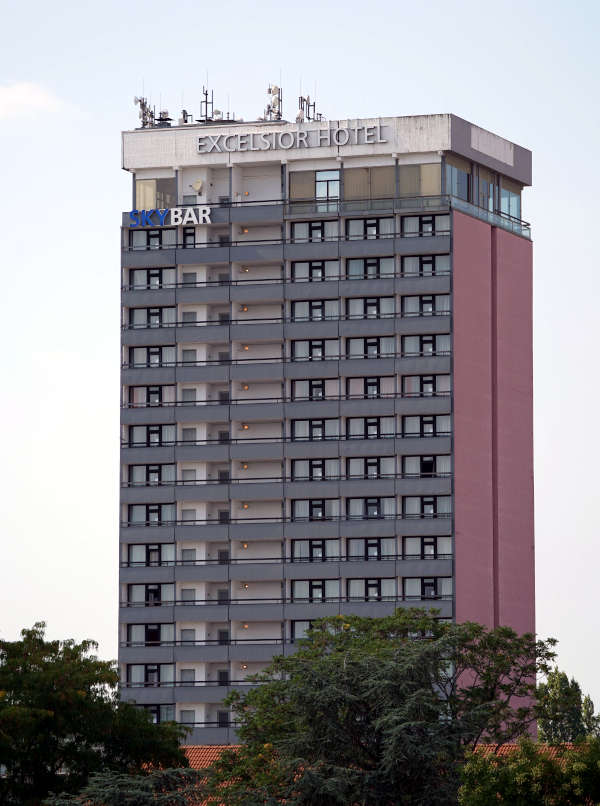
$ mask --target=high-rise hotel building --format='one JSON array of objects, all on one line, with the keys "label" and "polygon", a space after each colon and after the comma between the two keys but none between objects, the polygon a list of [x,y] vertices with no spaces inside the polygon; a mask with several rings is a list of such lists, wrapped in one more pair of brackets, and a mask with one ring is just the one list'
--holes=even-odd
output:
[{"label": "high-rise hotel building", "polygon": [[534,629],[532,414],[532,253],[529,226],[521,218],[521,191],[531,183],[531,154],[526,149],[451,114],[322,122],[213,122],[152,126],[123,133],[123,166],[132,176],[132,204],[122,218],[122,364],[120,582],[120,656],[123,696],[151,709],[156,720],[174,719],[193,726],[192,743],[227,743],[236,739],[223,698],[276,654],[289,653],[314,618],[339,613],[379,616],[407,606],[436,607],[441,618],[510,625],[521,632]]}]

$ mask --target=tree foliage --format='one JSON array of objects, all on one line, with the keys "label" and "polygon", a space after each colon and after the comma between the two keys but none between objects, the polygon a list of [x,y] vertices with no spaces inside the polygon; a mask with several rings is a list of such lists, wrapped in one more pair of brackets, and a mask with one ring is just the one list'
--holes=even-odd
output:
[{"label": "tree foliage", "polygon": [[592,739],[572,750],[566,749],[556,756],[551,756],[544,745],[534,744],[531,740],[523,739],[516,751],[506,756],[470,754],[462,770],[462,784],[459,794],[459,805],[464,806],[489,806],[493,804],[512,806],[591,806],[600,802],[600,740]]},{"label": "tree foliage", "polygon": [[599,729],[599,719],[594,713],[594,706],[589,696],[583,698],[580,686],[572,677],[569,681],[567,674],[554,667],[548,674],[545,682],[541,683],[537,688],[538,710],[538,724],[540,740],[553,744],[579,741],[588,736],[597,736]]},{"label": "tree foliage", "polygon": [[423,610],[399,611],[390,617],[370,619],[346,615],[318,620],[292,656],[275,658],[265,672],[255,678],[263,684],[245,693],[230,695],[243,744],[239,753],[226,753],[214,767],[211,779],[212,792],[230,806],[280,804],[291,806],[393,806],[445,806],[456,803],[459,769],[465,750],[484,740],[501,743],[526,734],[534,718],[535,673],[549,671],[553,641],[537,641],[533,635],[519,636],[509,628],[488,629],[476,624],[441,624]]},{"label": "tree foliage", "polygon": [[77,795],[51,796],[43,802],[47,806],[124,806],[188,806],[192,804],[196,806],[202,802],[205,792],[203,784],[204,772],[190,769],[168,769],[164,770],[154,770],[144,774],[133,775],[111,772],[92,774],[88,782]]},{"label": "tree foliage", "polygon": [[147,763],[186,767],[187,761],[178,744],[184,733],[177,725],[153,725],[145,711],[119,701],[116,692],[118,677],[114,662],[100,661],[92,652],[98,647],[93,641],[45,641],[45,623],[37,623],[30,629],[23,630],[19,641],[0,641],[0,763],[6,770],[0,778],[0,804],[36,805],[51,791],[75,792],[86,783],[90,774],[103,769],[130,772],[141,771]]}]

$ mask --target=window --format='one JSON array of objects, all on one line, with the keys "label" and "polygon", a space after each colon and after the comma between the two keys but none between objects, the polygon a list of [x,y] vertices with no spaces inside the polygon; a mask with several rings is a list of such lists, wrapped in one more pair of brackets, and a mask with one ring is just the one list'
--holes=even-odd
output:
[{"label": "window", "polygon": [[293,262],[291,268],[291,278],[293,282],[315,282],[338,279],[339,275],[339,262],[334,259],[329,261]]},{"label": "window", "polygon": [[291,622],[291,641],[292,643],[305,637],[308,631],[312,626],[312,622],[308,620],[295,620]]},{"label": "window", "polygon": [[452,581],[452,577],[432,577],[428,578],[420,577],[407,577],[403,579],[403,594],[405,599],[451,598],[453,590]]},{"label": "window", "polygon": [[329,397],[337,397],[338,387],[338,378],[332,379],[323,379],[293,380],[291,385],[292,397],[293,400],[320,400]]},{"label": "window", "polygon": [[292,481],[307,480],[312,481],[326,479],[335,479],[339,477],[339,459],[300,459],[292,460]]},{"label": "window", "polygon": [[228,629],[219,629],[217,632],[217,643],[220,645],[228,645],[230,642],[230,633]]},{"label": "window", "polygon": [[339,499],[302,499],[300,500],[292,500],[291,505],[292,521],[301,521],[328,520],[339,517]]},{"label": "window", "polygon": [[333,600],[339,598],[339,580],[292,580],[292,601],[296,601],[315,602]]},{"label": "window", "polygon": [[403,559],[446,559],[452,557],[451,538],[449,537],[424,536],[426,537],[403,537]]},{"label": "window", "polygon": [[179,720],[180,724],[189,725],[194,725],[196,720],[196,714],[195,709],[183,709],[180,711]]},{"label": "window", "polygon": [[129,505],[128,510],[128,521],[130,525],[157,525],[175,522],[176,508],[174,503],[172,504],[139,504]]},{"label": "window", "polygon": [[193,667],[188,669],[180,669],[180,683],[194,684],[196,679],[195,674],[196,676],[196,671]]},{"label": "window", "polygon": [[171,445],[175,444],[176,436],[176,426],[171,424],[165,425],[151,425],[129,426],[128,434],[129,438],[128,443],[130,447],[139,446],[156,446]]},{"label": "window", "polygon": [[332,418],[330,419],[292,420],[292,440],[318,440],[338,438],[339,430],[339,420]]},{"label": "window", "polygon": [[350,498],[346,499],[347,518],[351,520],[362,519],[379,519],[394,518],[396,515],[396,499],[391,497],[368,497],[366,498]]},{"label": "window", "polygon": [[196,642],[196,633],[195,629],[191,628],[184,628],[180,630],[180,640],[182,645],[194,645]]},{"label": "window", "polygon": [[217,669],[217,681],[219,685],[224,686],[229,685],[230,680],[229,669]]},{"label": "window", "polygon": [[150,308],[133,308],[129,309],[129,328],[149,328],[172,327],[176,325],[177,309],[174,307],[154,307]]},{"label": "window", "polygon": [[396,599],[396,579],[386,579],[371,578],[367,579],[347,579],[347,596],[350,601],[392,601]]},{"label": "window", "polygon": [[403,376],[402,381],[402,390],[403,396],[411,397],[428,396],[441,396],[450,394],[450,375],[419,375],[415,376]]},{"label": "window", "polygon": [[402,507],[403,517],[408,518],[427,518],[450,517],[451,513],[451,496],[404,496],[402,500]]},{"label": "window", "polygon": [[183,248],[194,248],[196,244],[196,234],[195,227],[183,227]]},{"label": "window", "polygon": [[377,279],[388,277],[393,277],[395,273],[395,261],[393,257],[383,257],[381,258],[349,259],[346,262],[346,276],[348,280]]},{"label": "window", "polygon": [[176,468],[175,464],[150,464],[148,465],[132,465],[128,466],[128,479],[130,486],[155,486],[175,483]]},{"label": "window", "polygon": [[221,710],[217,710],[217,726],[220,728],[229,728],[231,720],[231,716],[229,711]]},{"label": "window", "polygon": [[375,561],[389,559],[395,559],[397,542],[395,537],[391,538],[351,538],[347,542],[348,561]]},{"label": "window", "polygon": [[135,192],[136,206],[138,210],[143,210],[162,209],[169,208],[177,204],[176,177],[167,177],[169,178],[145,179],[135,179]]},{"label": "window", "polygon": [[404,416],[402,421],[403,427],[402,433],[404,437],[410,437],[414,436],[419,437],[448,436],[451,432],[451,420],[450,415],[421,415],[419,416]]},{"label": "window", "polygon": [[129,366],[134,368],[145,367],[174,366],[176,361],[176,346],[139,347],[129,347]]},{"label": "window", "polygon": [[428,456],[404,456],[402,459],[402,471],[404,476],[410,478],[433,477],[446,477],[450,475],[451,471],[451,459],[450,455],[432,455]]},{"label": "window", "polygon": [[477,205],[491,212],[496,209],[496,196],[497,186],[496,175],[492,172],[480,166],[477,171]]},{"label": "window", "polygon": [[420,216],[406,216],[402,217],[402,237],[423,237],[449,233],[450,229],[450,215],[422,215]]},{"label": "window", "polygon": [[471,199],[471,165],[468,161],[452,155],[447,155],[445,159],[445,193],[467,201]]},{"label": "window", "polygon": [[517,183],[505,177],[501,177],[500,202],[500,211],[504,214],[519,219],[521,218],[521,186]]},{"label": "window", "polygon": [[165,685],[173,685],[175,678],[175,668],[174,664],[127,664],[127,681],[129,686],[136,687],[143,687]]},{"label": "window", "polygon": [[385,238],[394,236],[394,218],[390,217],[382,218],[348,219],[346,222],[346,236],[348,240],[356,240]]},{"label": "window", "polygon": [[131,269],[129,273],[129,287],[135,290],[139,289],[142,290],[157,289],[169,287],[174,287],[176,280],[176,268],[158,268],[156,269]]},{"label": "window", "polygon": [[142,706],[150,713],[152,722],[156,724],[167,722],[175,722],[175,705],[171,704],[167,705],[150,705]]},{"label": "window", "polygon": [[396,194],[396,165],[386,165],[373,167],[348,168],[344,169],[344,199],[349,200],[356,200],[393,198]]},{"label": "window", "polygon": [[389,318],[395,316],[395,301],[394,297],[368,297],[364,298],[354,298],[346,300],[346,318],[351,319],[380,318]]},{"label": "window", "polygon": [[181,563],[184,565],[194,565],[196,562],[196,549],[181,549]]},{"label": "window", "polygon": [[339,316],[339,300],[310,300],[308,301],[293,301],[291,307],[291,317],[292,321],[319,321],[329,319],[337,319]]},{"label": "window", "polygon": [[394,336],[371,336],[373,337],[355,338],[346,338],[346,357],[350,359],[353,358],[368,358],[391,357],[395,356],[395,349],[396,345]]},{"label": "window", "polygon": [[339,353],[339,343],[337,339],[316,339],[312,340],[296,340],[291,342],[291,357],[293,361],[310,361],[323,360],[329,358],[337,358]]},{"label": "window", "polygon": [[446,294],[440,294],[436,295],[402,296],[402,313],[403,317],[420,316],[445,315],[450,313],[450,296]]},{"label": "window", "polygon": [[130,407],[141,407],[154,406],[173,405],[175,402],[175,386],[131,386],[129,390],[128,400]]},{"label": "window", "polygon": [[339,540],[335,539],[311,539],[307,540],[292,540],[292,562],[323,562],[327,560],[336,559],[340,556]]},{"label": "window", "polygon": [[174,248],[177,243],[177,230],[164,228],[160,229],[136,229],[129,229],[129,245],[131,250],[141,250]]},{"label": "window", "polygon": [[175,624],[164,623],[162,624],[131,624],[127,625],[127,640],[130,645],[147,646],[172,644],[175,639]]},{"label": "window", "polygon": [[421,255],[419,256],[406,256],[402,257],[402,276],[423,276],[444,275],[450,273],[450,255]]},{"label": "window", "polygon": [[298,243],[307,242],[317,242],[337,240],[338,234],[338,222],[337,221],[321,221],[299,222],[293,222],[291,226],[291,236],[292,242]]},{"label": "window", "polygon": [[376,398],[393,396],[395,388],[395,376],[368,376],[366,377],[351,377],[346,379],[346,394],[348,398]]},{"label": "window", "polygon": [[175,543],[164,543],[162,544],[130,544],[128,548],[128,562],[129,566],[144,566],[148,567],[159,566],[167,566],[175,564]]},{"label": "window", "polygon": [[174,584],[160,584],[129,584],[127,601],[130,605],[137,606],[151,606],[173,604],[175,593]]},{"label": "window", "polygon": [[393,437],[395,436],[395,417],[358,417],[358,418],[346,418],[346,439],[375,439]]},{"label": "window", "polygon": [[361,478],[365,479],[376,478],[393,478],[395,475],[395,468],[396,460],[394,456],[385,457],[370,456],[366,457],[354,457],[346,459],[346,470],[348,478]]},{"label": "window", "polygon": [[451,349],[450,334],[422,334],[424,335],[402,336],[402,355],[405,356],[450,355]]},{"label": "window", "polygon": [[317,202],[316,208],[318,212],[337,212],[337,201],[331,201],[339,199],[340,193],[340,170],[321,170],[315,172],[315,195]]}]

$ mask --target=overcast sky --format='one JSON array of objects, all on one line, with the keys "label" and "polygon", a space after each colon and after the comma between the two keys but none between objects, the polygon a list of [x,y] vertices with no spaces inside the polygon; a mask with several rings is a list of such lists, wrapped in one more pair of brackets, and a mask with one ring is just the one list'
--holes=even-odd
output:
[{"label": "overcast sky", "polygon": [[599,398],[597,328],[599,301],[598,231],[599,39],[600,4],[593,0],[571,3],[518,1],[339,2],[156,2],[48,2],[5,3],[0,30],[0,216],[3,223],[1,317],[3,353],[0,595],[0,636],[11,639],[36,620],[47,620],[50,637],[96,638],[103,657],[116,657],[118,516],[120,211],[130,208],[130,179],[120,168],[120,130],[139,125],[132,97],[143,93],[177,117],[183,105],[197,115],[203,82],[215,90],[215,106],[252,120],[263,111],[268,82],[283,83],[285,116],[294,120],[299,89],[317,96],[318,107],[329,119],[452,112],[534,151],[534,187],[524,194],[523,216],[533,224],[535,279],[535,404],[537,600],[537,631],[560,639],[560,663],[600,705],[598,622],[598,416]]}]

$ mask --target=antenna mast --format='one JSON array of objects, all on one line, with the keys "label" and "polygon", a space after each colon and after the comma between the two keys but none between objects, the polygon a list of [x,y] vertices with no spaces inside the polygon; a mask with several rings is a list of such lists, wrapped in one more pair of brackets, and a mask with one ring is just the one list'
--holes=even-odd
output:
[{"label": "antenna mast", "polygon": [[210,101],[209,98],[209,92],[207,88],[203,86],[202,94],[203,98],[200,103],[200,113],[199,122],[207,123],[213,120],[214,114],[214,92],[210,91]]},{"label": "antenna mast", "polygon": [[140,106],[139,117],[142,123],[142,128],[147,128],[155,126],[155,112],[150,106],[146,97],[140,97],[134,96],[134,104]]},{"label": "antenna mast", "polygon": [[264,120],[277,121],[282,119],[282,89],[276,85],[272,85],[270,84],[267,90],[268,95],[271,97],[267,104],[264,115]]}]

